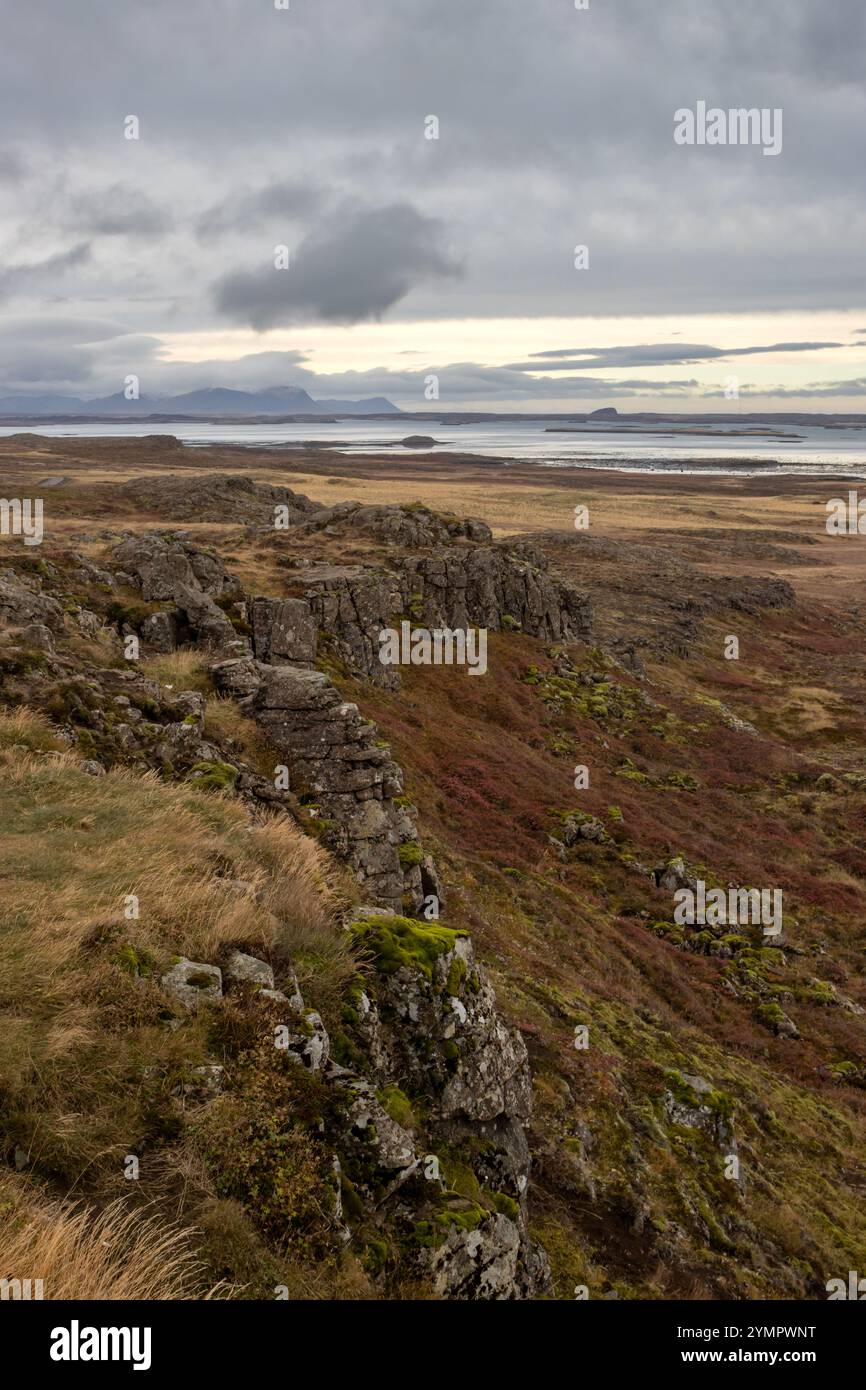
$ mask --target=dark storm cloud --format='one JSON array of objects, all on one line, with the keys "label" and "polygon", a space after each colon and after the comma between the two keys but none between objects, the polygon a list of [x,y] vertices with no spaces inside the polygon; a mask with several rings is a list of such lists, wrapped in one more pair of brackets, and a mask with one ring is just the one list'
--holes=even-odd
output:
[{"label": "dark storm cloud", "polygon": [[29,293],[35,286],[49,291],[56,280],[63,277],[67,271],[80,267],[91,258],[90,242],[81,242],[67,251],[56,253],[41,260],[28,263],[7,265],[0,273],[0,299]]},{"label": "dark storm cloud", "polygon": [[197,220],[196,227],[200,236],[217,235],[238,230],[267,221],[304,219],[317,212],[323,204],[326,195],[314,185],[276,181],[258,189],[241,188],[233,191],[225,198],[202,213]]},{"label": "dark storm cloud", "polygon": [[106,321],[81,319],[75,320],[50,315],[33,317],[23,316],[3,316],[0,320],[0,376],[6,389],[21,384],[34,385],[53,384],[61,381],[68,385],[85,386],[90,379],[98,354],[98,345],[106,343],[123,331],[120,326]]},{"label": "dark storm cloud", "polygon": [[443,232],[437,220],[423,215],[406,202],[379,208],[339,211],[302,241],[288,268],[276,269],[272,263],[254,271],[235,271],[222,278],[215,287],[215,305],[228,318],[260,330],[312,318],[325,322],[350,324],[378,318],[407,295],[418,280],[457,276],[459,268],[442,244]]},{"label": "dark storm cloud", "polygon": [[106,188],[73,196],[66,219],[67,225],[95,236],[135,235],[140,236],[160,235],[171,229],[174,220],[168,211],[160,207],[139,189],[115,184]]}]

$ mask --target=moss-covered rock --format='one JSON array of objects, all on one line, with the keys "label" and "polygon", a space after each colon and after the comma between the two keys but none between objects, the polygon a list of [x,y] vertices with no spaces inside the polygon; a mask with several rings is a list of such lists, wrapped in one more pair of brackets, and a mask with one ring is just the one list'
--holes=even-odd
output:
[{"label": "moss-covered rock", "polygon": [[403,967],[416,970],[431,980],[434,966],[439,957],[452,950],[460,937],[467,937],[467,933],[435,924],[427,924],[400,916],[382,916],[358,920],[351,927],[354,939],[372,958],[377,970],[385,974],[393,973]]}]

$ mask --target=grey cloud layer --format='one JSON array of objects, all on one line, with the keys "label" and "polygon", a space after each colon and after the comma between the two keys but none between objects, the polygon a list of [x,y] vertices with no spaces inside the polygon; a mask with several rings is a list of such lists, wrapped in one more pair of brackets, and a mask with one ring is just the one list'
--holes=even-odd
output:
[{"label": "grey cloud layer", "polygon": [[329,221],[308,234],[287,267],[275,268],[274,260],[256,270],[233,272],[219,280],[215,290],[215,304],[227,317],[261,330],[307,319],[349,324],[378,318],[407,295],[417,280],[457,276],[460,267],[441,246],[442,229],[437,220],[422,215],[406,202],[381,208],[336,210]]},{"label": "grey cloud layer", "polygon": [[58,252],[41,260],[5,266],[0,272],[0,300],[50,288],[68,272],[81,266],[91,259],[91,247],[89,242],[82,242],[65,251]]},{"label": "grey cloud layer", "polygon": [[530,360],[508,364],[510,370],[523,372],[592,370],[642,366],[679,365],[694,364],[703,361],[722,361],[735,356],[750,356],[774,353],[816,352],[840,348],[844,344],[832,342],[783,342],[770,345],[752,345],[724,348],[707,345],[673,344],[649,344],[627,345],[605,348],[576,348],[549,350],[533,354]]},{"label": "grey cloud layer", "polygon": [[[0,0],[0,189],[0,243],[4,248],[0,295],[43,313],[65,296],[70,317],[89,318],[96,303],[138,340],[171,331],[395,318],[664,313],[847,308],[865,269],[866,191],[861,175],[866,124],[866,9],[861,0],[594,0],[585,13],[560,0],[293,0],[289,12],[246,0],[75,0]],[[784,108],[784,149],[776,160],[763,159],[759,149],[676,147],[672,113],[700,99],[711,105]],[[547,363],[561,392],[565,375],[712,360],[747,350],[699,345],[652,358],[653,343]],[[505,371],[513,391],[545,390],[525,378],[537,368],[516,364]],[[289,272],[272,271],[273,245],[283,240],[293,253]],[[590,271],[573,269],[575,244],[590,245]],[[140,117],[141,141],[123,139],[126,115]],[[83,347],[78,366],[100,372],[101,355]],[[424,118],[440,118],[440,140],[424,140]],[[505,379],[481,377],[478,388],[498,393]],[[45,365],[56,359],[55,341],[45,330]],[[26,361],[36,370],[39,347],[34,339]],[[94,394],[113,383],[94,379]]]}]

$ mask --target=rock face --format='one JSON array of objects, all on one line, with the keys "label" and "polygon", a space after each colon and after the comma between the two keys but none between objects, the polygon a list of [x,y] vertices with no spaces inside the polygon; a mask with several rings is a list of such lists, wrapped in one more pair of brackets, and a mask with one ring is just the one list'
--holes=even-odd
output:
[{"label": "rock face", "polygon": [[[470,938],[453,930],[379,917],[365,927],[363,922],[354,927],[356,938],[388,966],[401,957],[400,942],[408,937],[410,953],[417,938],[432,957],[420,970],[410,963],[383,971],[377,982],[377,1002],[366,1014],[362,1028],[383,1073],[415,1093],[431,1085],[438,1095],[432,1111],[443,1125],[466,1120],[492,1126],[505,1114],[521,1122],[528,1122],[531,1106],[529,1072],[525,1047],[518,1033],[508,1031],[497,1012],[493,990],[477,967]],[[418,1036],[432,1041],[440,1050],[427,1058],[418,1046]],[[398,944],[392,953],[388,950],[392,939]]]},{"label": "rock face", "polygon": [[400,682],[394,671],[379,661],[379,632],[407,614],[419,627],[462,629],[472,625],[494,631],[519,630],[545,641],[566,641],[589,637],[592,627],[591,603],[580,592],[548,575],[545,557],[530,546],[477,545],[435,549],[432,553],[408,556],[389,570],[351,566],[322,566],[300,571],[292,579],[292,592],[308,604],[318,630],[327,633],[332,650],[353,670],[385,688]]},{"label": "rock face", "polygon": [[12,570],[3,570],[0,574],[0,626],[26,627],[32,624],[42,625],[52,631],[59,631],[63,624],[63,612],[60,604],[48,595],[42,594],[39,579],[18,575]]},{"label": "rock face", "polygon": [[251,607],[254,651],[262,662],[287,662],[312,667],[316,656],[316,626],[308,604],[300,599],[282,599],[255,598]]},{"label": "rock face", "polygon": [[171,650],[182,642],[191,640],[214,648],[224,647],[236,639],[235,628],[214,599],[239,599],[242,593],[241,586],[226,570],[218,558],[171,536],[150,533],[125,539],[115,550],[115,558],[122,570],[140,589],[142,599],[148,603],[170,600],[175,606],[175,611],[155,613],[145,620],[142,637],[160,650]]},{"label": "rock face", "polygon": [[248,701],[272,746],[287,759],[291,791],[301,798],[311,818],[316,820],[328,845],[347,860],[378,903],[395,908],[403,906],[405,894],[414,909],[422,903],[422,876],[418,855],[407,856],[417,862],[401,862],[400,845],[417,845],[417,831],[411,810],[394,802],[403,792],[402,772],[376,738],[377,727],[362,718],[356,705],[344,702],[333,683],[320,672],[296,667],[258,665],[260,684]]},{"label": "rock face", "polygon": [[[398,1086],[402,1095],[423,1097],[427,1138],[432,1147],[409,1190],[418,1209],[413,1215],[419,1262],[441,1295],[451,1298],[510,1298],[527,1296],[542,1289],[548,1276],[546,1259],[529,1238],[525,1211],[531,1158],[525,1132],[531,1115],[531,1076],[523,1038],[498,1015],[493,989],[475,959],[470,937],[444,927],[382,914],[358,921],[352,929],[360,947],[374,958],[370,988],[358,1000],[354,1028],[380,1086]],[[470,1155],[469,1171],[456,1192],[446,1164],[434,1161],[437,1147]]]},{"label": "rock face", "polygon": [[[370,958],[370,973],[345,1024],[352,1037],[352,1068],[333,1060],[334,1044],[318,1013],[306,1007],[293,970],[284,961],[279,978],[292,994],[274,988],[274,971],[268,962],[235,950],[220,966],[180,959],[159,983],[174,1004],[177,1028],[202,1007],[220,1009],[224,984],[243,1009],[264,1008],[279,1051],[330,1093],[321,1137],[334,1153],[334,1170],[355,1196],[350,1211],[340,1204],[341,1239],[375,1240],[398,1254],[404,1272],[425,1279],[435,1294],[446,1299],[521,1299],[544,1291],[550,1278],[546,1257],[527,1234],[527,1196],[530,1162],[525,1130],[530,1118],[530,1073],[525,1045],[498,1015],[492,990],[465,934],[384,913],[357,920],[351,930]],[[180,1087],[186,1107],[207,1104],[223,1090],[224,1066],[211,1064],[195,1067]],[[453,1154],[466,1154],[455,1169]]]},{"label": "rock face", "polygon": [[310,534],[317,531],[325,531],[329,534],[359,534],[406,548],[430,548],[463,539],[485,544],[492,540],[491,528],[482,520],[441,514],[421,505],[365,505],[355,502],[343,502],[321,510],[306,518],[297,529],[298,534]]}]

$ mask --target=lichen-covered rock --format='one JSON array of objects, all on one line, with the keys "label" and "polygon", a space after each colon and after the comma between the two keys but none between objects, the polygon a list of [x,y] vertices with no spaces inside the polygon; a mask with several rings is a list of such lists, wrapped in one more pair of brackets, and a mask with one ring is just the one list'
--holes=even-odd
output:
[{"label": "lichen-covered rock", "polygon": [[185,585],[178,585],[172,595],[177,609],[195,641],[199,644],[216,648],[222,647],[235,639],[235,632],[231,622],[209,594]]},{"label": "lichen-covered rock", "polygon": [[63,625],[63,610],[57,600],[47,594],[42,594],[40,581],[37,576],[19,575],[8,569],[0,572],[0,626],[26,627],[31,624],[39,624],[54,633],[59,632]]},{"label": "lichen-covered rock", "polygon": [[412,1135],[389,1115],[377,1098],[372,1084],[364,1080],[352,1079],[345,1084],[347,1135],[351,1137],[360,1151],[363,1164],[387,1172],[398,1172],[409,1168],[417,1161]]},{"label": "lichen-covered rock", "polygon": [[210,669],[210,675],[218,692],[239,700],[255,693],[261,684],[262,676],[259,663],[250,657],[234,658],[215,663]]},{"label": "lichen-covered rock", "polygon": [[418,1259],[431,1281],[434,1290],[441,1298],[472,1300],[512,1300],[522,1295],[527,1282],[522,1267],[522,1251],[523,1243],[519,1226],[505,1215],[494,1213],[486,1216],[474,1229],[451,1228],[441,1245],[423,1252]]},{"label": "lichen-covered rock", "polygon": [[506,1115],[528,1123],[531,1109],[530,1073],[525,1045],[517,1030],[509,1030],[497,1010],[493,988],[476,963],[470,937],[445,926],[399,917],[378,916],[354,922],[351,930],[357,945],[373,960],[376,970],[375,998],[379,1036],[377,1046],[391,1075],[412,1090],[434,1088],[433,1110],[439,1119],[449,1120],[460,1117],[489,1124]]},{"label": "lichen-covered rock", "polygon": [[[326,1070],[330,1057],[330,1037],[318,1012],[307,1007],[296,1011],[292,1007],[293,1001],[288,1001],[292,1016],[283,1026],[277,1045],[289,1056],[301,1063],[312,1073]],[[259,997],[274,997],[269,990],[259,991]]]},{"label": "lichen-covered rock", "polygon": [[144,619],[141,629],[141,636],[143,641],[156,652],[165,653],[174,651],[180,643],[180,627],[176,614],[166,611],[161,611],[150,615]]},{"label": "lichen-covered rock", "polygon": [[158,650],[170,650],[181,641],[191,639],[206,645],[220,647],[235,638],[235,631],[226,615],[215,601],[215,597],[239,597],[242,591],[239,582],[229,574],[219,559],[173,536],[153,532],[126,538],[114,550],[115,561],[138,582],[144,602],[172,601],[177,611],[167,621],[149,622],[145,636],[152,636]]},{"label": "lichen-covered rock", "polygon": [[196,1012],[203,1002],[213,1002],[222,998],[222,974],[217,966],[181,958],[161,979],[160,983],[163,990],[177,998],[188,1011]]},{"label": "lichen-covered rock", "polygon": [[446,1297],[520,1297],[545,1286],[547,1261],[528,1236],[526,1205],[530,1158],[526,1132],[531,1113],[531,1080],[527,1052],[521,1036],[501,1019],[490,982],[477,964],[469,936],[449,928],[383,913],[355,920],[351,927],[355,943],[372,967],[369,986],[355,1002],[354,1028],[380,1084],[395,1084],[408,1096],[422,1096],[428,1139],[433,1145],[471,1155],[474,1182],[496,1194],[497,1212],[471,1201],[457,1207],[444,1198],[421,1223],[422,1263]]},{"label": "lichen-covered rock", "polygon": [[404,588],[397,574],[390,571],[357,565],[347,566],[319,565],[298,571],[290,580],[294,594],[308,605],[317,630],[327,635],[328,646],[351,668],[386,688],[395,687],[399,682],[398,675],[379,661],[379,632],[390,624],[392,616],[403,611],[405,606]]},{"label": "lichen-covered rock", "polygon": [[657,886],[661,889],[672,893],[680,889],[688,888],[694,891],[697,885],[697,876],[690,871],[682,857],[677,857],[657,866],[652,872]]},{"label": "lichen-covered rock", "polygon": [[235,950],[230,955],[223,968],[223,977],[228,987],[248,985],[261,989],[273,990],[275,982],[273,968],[266,962],[245,953]]},{"label": "lichen-covered rock", "polygon": [[733,1143],[733,1133],[731,1123],[733,1104],[729,1096],[713,1087],[705,1078],[687,1073],[669,1072],[668,1077],[668,1088],[665,1092],[663,1100],[665,1115],[671,1124],[702,1131],[716,1144],[724,1148],[730,1148]]},{"label": "lichen-covered rock", "polygon": [[309,605],[301,599],[293,598],[281,599],[255,598],[251,607],[253,646],[256,657],[261,661],[273,664],[285,662],[308,666],[312,665],[316,656],[316,628]]}]

